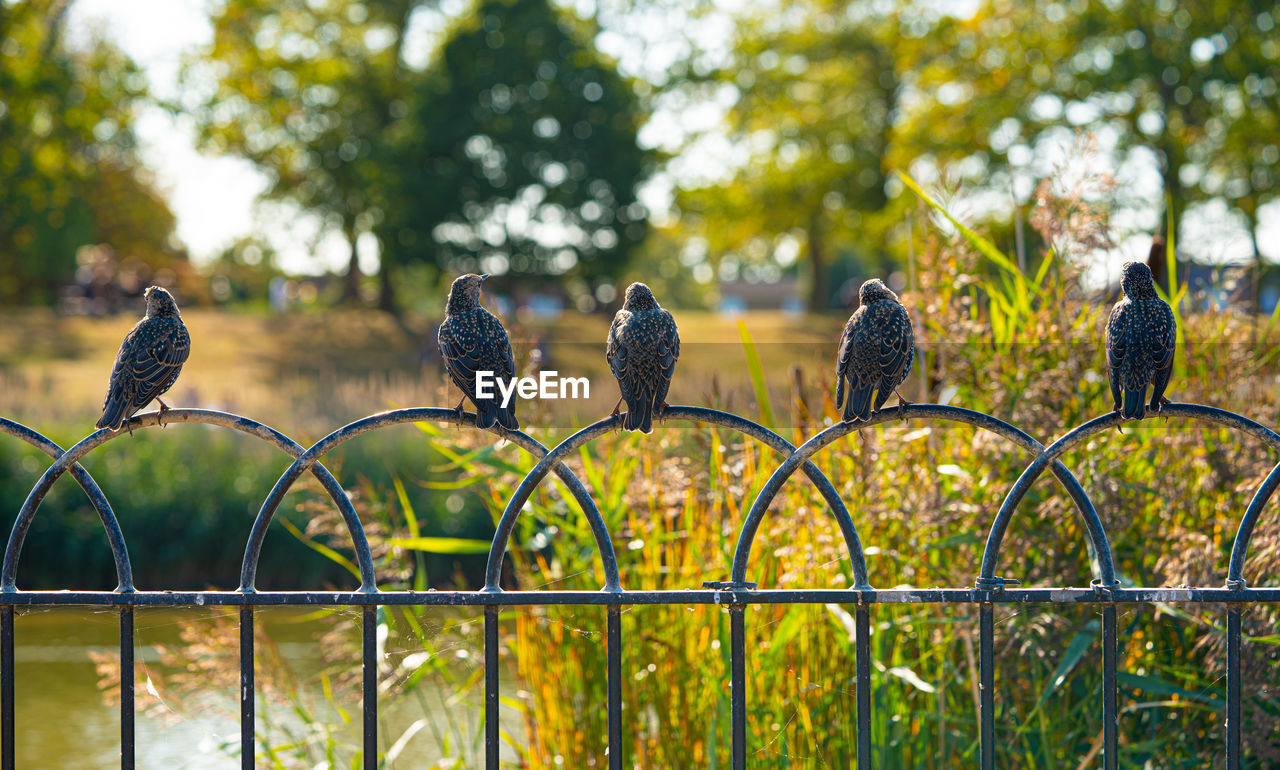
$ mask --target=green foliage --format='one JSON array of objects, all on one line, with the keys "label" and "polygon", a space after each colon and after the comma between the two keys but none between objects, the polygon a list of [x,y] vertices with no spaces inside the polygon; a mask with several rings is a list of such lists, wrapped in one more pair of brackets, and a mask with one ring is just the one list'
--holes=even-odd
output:
[{"label": "green foliage", "polygon": [[686,234],[705,239],[712,260],[728,258],[740,263],[766,262],[785,238],[802,242],[809,267],[808,309],[815,313],[831,308],[833,297],[828,274],[837,258],[852,253],[866,270],[885,261],[883,251],[867,244],[867,236],[878,232],[875,214],[886,205],[884,157],[888,149],[899,98],[900,76],[894,65],[893,34],[887,18],[862,12],[844,14],[823,1],[791,4],[786,14],[763,13],[753,6],[736,19],[735,39],[726,60],[711,77],[670,85],[693,99],[719,100],[725,90],[736,98],[722,131],[747,157],[725,178],[706,184],[684,182],[677,202]]},{"label": "green foliage", "polygon": [[617,74],[612,63],[591,48],[589,26],[543,0],[486,0],[454,23],[436,57],[416,88],[412,130],[404,139],[399,166],[413,172],[404,175],[383,231],[397,261],[422,260],[449,274],[470,271],[546,280],[616,281],[632,249],[645,238],[647,213],[636,197],[636,189],[650,170],[652,157],[637,146],[636,135],[643,117],[631,83]]},{"label": "green foliage", "polygon": [[155,269],[183,256],[174,241],[174,218],[135,155],[134,125],[139,104],[146,98],[145,78],[135,64],[110,44],[95,37],[83,48],[71,48],[64,39],[67,3],[50,0],[23,0],[0,8],[0,151],[0,304],[51,304],[58,287],[73,280],[79,247],[105,242],[123,259],[137,260]]}]

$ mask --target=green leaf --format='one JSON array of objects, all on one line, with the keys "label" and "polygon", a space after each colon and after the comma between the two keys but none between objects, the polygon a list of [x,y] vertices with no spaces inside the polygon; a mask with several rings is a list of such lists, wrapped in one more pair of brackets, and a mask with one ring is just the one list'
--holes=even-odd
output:
[{"label": "green leaf", "polygon": [[1069,675],[1080,662],[1097,637],[1099,630],[1099,623],[1094,619],[1085,624],[1084,628],[1073,637],[1062,657],[1048,684],[1042,693],[1037,704],[1037,708],[1046,701],[1066,680]]},{"label": "green leaf", "polygon": [[766,427],[773,429],[775,422],[770,399],[764,376],[763,368],[756,346],[744,321],[739,319],[737,325],[746,358],[748,371],[759,407],[761,420]]},{"label": "green leaf", "polygon": [[489,541],[473,539],[441,537],[418,536],[405,538],[389,538],[385,541],[390,545],[407,549],[440,554],[459,555],[467,555],[488,553],[491,545]]}]

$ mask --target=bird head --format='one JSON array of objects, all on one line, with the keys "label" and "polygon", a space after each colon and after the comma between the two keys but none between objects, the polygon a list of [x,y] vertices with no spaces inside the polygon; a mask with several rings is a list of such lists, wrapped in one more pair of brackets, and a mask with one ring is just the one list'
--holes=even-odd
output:
[{"label": "bird head", "polygon": [[897,302],[899,297],[891,290],[879,279],[870,279],[862,284],[859,291],[859,299],[860,305],[865,306],[874,302],[887,300]]},{"label": "bird head", "polygon": [[1131,299],[1154,299],[1158,297],[1155,288],[1150,268],[1143,262],[1129,261],[1123,266],[1122,279],[1122,289],[1125,295]]},{"label": "bird head", "polygon": [[659,307],[658,303],[652,292],[646,284],[639,282],[634,282],[627,288],[624,299],[624,310],[633,311],[651,309]]},{"label": "bird head", "polygon": [[173,297],[166,289],[156,286],[149,286],[143,294],[147,304],[146,311],[147,317],[174,317],[179,316],[178,308]]},{"label": "bird head", "polygon": [[462,310],[473,309],[480,306],[480,298],[481,284],[489,275],[466,274],[455,279],[450,290],[447,307],[448,313]]}]

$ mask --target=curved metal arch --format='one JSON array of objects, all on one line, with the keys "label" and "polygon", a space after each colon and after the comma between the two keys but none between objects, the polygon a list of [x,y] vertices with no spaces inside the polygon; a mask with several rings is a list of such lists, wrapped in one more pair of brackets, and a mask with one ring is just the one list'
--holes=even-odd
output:
[{"label": "curved metal arch", "polygon": [[[109,503],[104,494],[88,472],[77,463],[71,467],[71,474],[85,491],[103,524],[114,560],[118,583],[116,592],[130,592],[134,591],[130,562],[125,539]],[[0,417],[0,432],[22,440],[43,452],[56,461],[65,451],[50,439],[22,424]]]},{"label": "curved metal arch", "polygon": [[[568,454],[584,444],[619,428],[620,416],[611,416],[585,427],[556,446],[531,470],[509,500],[499,521],[488,558],[485,591],[501,591],[499,584],[502,560],[517,517],[533,491],[546,475],[553,463],[558,464]],[[754,438],[780,453],[792,455],[796,451],[793,445],[774,432],[754,422],[733,414],[703,407],[668,406],[660,420],[686,420],[708,423],[731,429]],[[851,567],[857,587],[868,587],[864,553],[856,529],[842,500],[825,475],[811,463],[804,463],[804,470],[828,503],[842,531],[851,561]],[[736,575],[733,582],[742,582]]]},{"label": "curved metal arch", "polygon": [[[281,501],[298,477],[327,453],[354,437],[379,428],[411,422],[441,422],[470,427],[475,427],[475,414],[468,412],[460,413],[451,408],[421,407],[383,412],[360,419],[334,431],[296,457],[295,461],[280,477],[261,506],[246,546],[241,575],[241,591],[252,592],[262,545],[269,524]],[[606,582],[605,590],[619,591],[617,566],[610,536],[590,494],[571,470],[562,464],[557,464],[556,472],[582,508],[592,529],[601,557]],[[549,453],[546,447],[525,433],[496,426],[490,431],[518,445],[536,457],[543,458]]]},{"label": "curved metal arch", "polygon": [[[119,433],[104,429],[89,435],[58,457],[50,468],[46,470],[25,500],[11,531],[0,572],[0,593],[16,591],[16,572],[24,539],[37,510],[48,491],[62,474],[88,452],[131,429],[138,429],[160,425],[160,412],[150,412],[131,418]],[[192,422],[230,428],[258,438],[278,448],[294,458],[304,453],[303,447],[271,427],[241,416],[217,411],[197,409],[169,409],[164,414],[164,424]],[[330,472],[318,464],[312,471],[341,512],[352,539],[362,584],[360,591],[375,590],[372,557],[362,526],[349,498]]]},{"label": "curved metal arch", "polygon": [[[1010,521],[1018,505],[1048,464],[1081,442],[1110,428],[1122,425],[1125,421],[1120,413],[1112,412],[1091,420],[1073,429],[1051,444],[1025,469],[1010,490],[994,520],[984,551],[978,587],[992,587],[992,581],[998,584],[995,572],[999,551]],[[1213,407],[1195,404],[1172,403],[1164,405],[1161,411],[1148,419],[1159,417],[1183,417],[1216,423],[1258,438],[1273,449],[1280,451],[1280,434],[1242,415]]]},{"label": "curved metal arch", "polygon": [[[890,408],[873,414],[870,420],[853,423],[838,423],[809,439],[780,465],[766,483],[753,503],[739,536],[734,558],[732,577],[734,583],[743,583],[751,549],[759,526],[774,498],[799,465],[836,440],[862,428],[900,419],[940,420],[965,423],[998,435],[1039,456],[1045,451],[1043,445],[1013,425],[987,414],[958,407],[927,404],[912,404],[903,408],[900,418],[897,409]],[[1052,470],[1073,500],[1087,527],[1094,550],[1096,576],[1105,586],[1114,583],[1114,568],[1108,539],[1093,504],[1074,475],[1063,464],[1054,461]]]},{"label": "curved metal arch", "polygon": [[1280,486],[1280,464],[1277,464],[1259,486],[1249,504],[1240,524],[1233,542],[1228,570],[1227,587],[1236,588],[1245,588],[1243,569],[1256,523],[1276,489]]}]

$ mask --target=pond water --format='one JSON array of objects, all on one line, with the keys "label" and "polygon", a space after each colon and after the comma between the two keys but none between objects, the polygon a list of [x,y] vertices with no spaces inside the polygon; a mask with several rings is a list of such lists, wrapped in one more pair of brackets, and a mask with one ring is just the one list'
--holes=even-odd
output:
[{"label": "pond water", "polygon": [[[77,608],[22,610],[15,620],[15,724],[17,765],[27,770],[61,770],[68,767],[109,768],[119,763],[118,652],[118,611]],[[225,768],[238,765],[238,615],[234,609],[137,609],[135,626],[137,766],[144,768]],[[350,766],[360,746],[359,610],[322,611],[270,608],[255,613],[260,633],[256,646],[257,722],[260,764],[268,751],[286,767],[318,767],[331,757],[335,767]],[[425,610],[411,620],[393,614],[384,640],[379,708],[380,750],[389,753],[387,767],[473,767],[483,758],[483,621],[480,615],[464,615],[452,610]],[[522,732],[519,714],[504,712],[503,729],[513,736]]]}]

